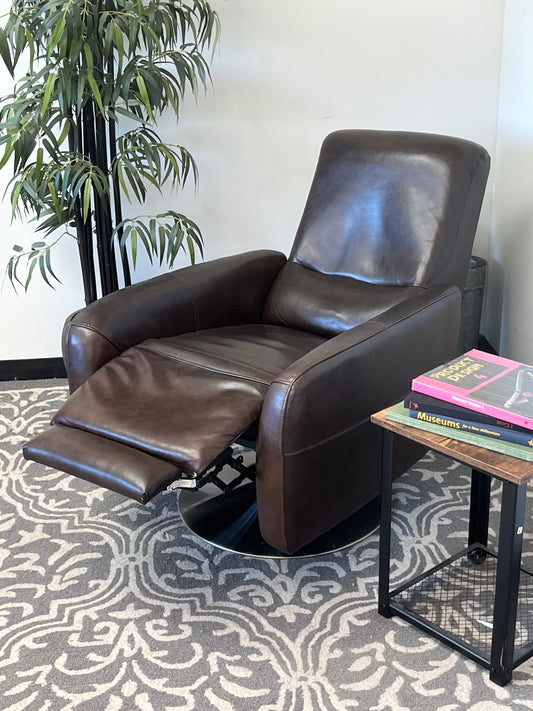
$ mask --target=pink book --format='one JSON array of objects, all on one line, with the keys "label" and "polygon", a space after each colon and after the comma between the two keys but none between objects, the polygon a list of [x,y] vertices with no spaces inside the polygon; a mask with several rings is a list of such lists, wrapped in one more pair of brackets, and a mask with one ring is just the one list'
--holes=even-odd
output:
[{"label": "pink book", "polygon": [[469,410],[473,410],[490,415],[529,429],[533,429],[533,367],[519,362],[473,349],[465,354],[414,379],[412,383],[412,389]]}]

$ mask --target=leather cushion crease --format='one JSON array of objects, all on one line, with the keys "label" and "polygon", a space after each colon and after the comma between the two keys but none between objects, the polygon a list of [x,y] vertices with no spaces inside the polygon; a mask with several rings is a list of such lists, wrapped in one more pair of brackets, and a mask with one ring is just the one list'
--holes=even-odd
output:
[{"label": "leather cushion crease", "polygon": [[[62,347],[72,396],[54,417],[53,426],[25,446],[25,456],[145,502],[186,471],[202,474],[240,436],[257,431],[257,509],[262,536],[272,546],[291,555],[365,505],[378,494],[382,432],[368,421],[371,414],[402,399],[409,391],[412,378],[456,356],[461,300],[491,159],[480,145],[458,138],[421,133],[349,129],[335,132],[325,138],[290,255],[267,249],[217,259],[164,274],[106,296],[71,316],[65,325]],[[409,443],[398,446],[393,469],[397,476],[421,456],[420,448]]]}]

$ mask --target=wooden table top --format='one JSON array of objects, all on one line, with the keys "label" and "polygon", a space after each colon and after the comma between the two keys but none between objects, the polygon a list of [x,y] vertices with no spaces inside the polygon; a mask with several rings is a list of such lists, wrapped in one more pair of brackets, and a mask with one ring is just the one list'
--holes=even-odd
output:
[{"label": "wooden table top", "polygon": [[371,420],[374,424],[400,435],[476,469],[480,470],[500,479],[509,481],[519,485],[527,482],[533,478],[533,463],[518,458],[503,454],[474,445],[390,420],[386,419],[386,413],[389,407],[372,415]]}]

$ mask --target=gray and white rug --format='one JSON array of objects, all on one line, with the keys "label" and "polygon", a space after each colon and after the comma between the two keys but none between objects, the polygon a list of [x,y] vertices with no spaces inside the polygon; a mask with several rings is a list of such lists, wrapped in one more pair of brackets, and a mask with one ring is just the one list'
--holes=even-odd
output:
[{"label": "gray and white rug", "polygon": [[[376,612],[378,535],[337,553],[315,558],[273,560],[243,557],[212,547],[189,532],[178,516],[176,492],[164,492],[146,507],[22,458],[22,443],[46,427],[52,414],[67,395],[62,381],[55,384],[4,384],[0,397],[0,707],[5,711],[325,711],[416,711],[533,709],[533,663],[527,662],[514,672],[512,683],[503,689],[489,682],[488,672],[400,619],[383,619]],[[395,483],[393,585],[463,548],[468,513],[469,485],[468,470],[430,454]],[[524,563],[533,569],[533,539],[525,538]]]}]

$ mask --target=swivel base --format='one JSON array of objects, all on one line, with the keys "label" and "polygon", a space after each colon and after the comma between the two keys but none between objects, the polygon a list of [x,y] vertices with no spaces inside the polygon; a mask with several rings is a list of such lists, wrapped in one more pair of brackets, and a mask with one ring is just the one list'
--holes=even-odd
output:
[{"label": "swivel base", "polygon": [[353,515],[292,555],[286,554],[271,546],[263,540],[260,532],[257,515],[257,507],[254,483],[245,483],[227,493],[222,493],[216,485],[208,484],[197,491],[181,491],[178,504],[181,516],[188,528],[201,538],[222,549],[254,557],[269,558],[294,558],[311,557],[333,552],[348,547],[372,534],[379,527],[380,505],[378,496]]}]

